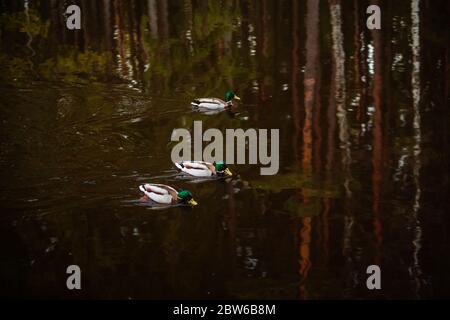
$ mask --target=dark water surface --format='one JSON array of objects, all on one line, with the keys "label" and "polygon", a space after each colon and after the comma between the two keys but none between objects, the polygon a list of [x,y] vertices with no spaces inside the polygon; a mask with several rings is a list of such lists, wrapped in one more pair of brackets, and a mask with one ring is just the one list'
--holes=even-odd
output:
[{"label": "dark water surface", "polygon": [[[449,139],[449,1],[403,1],[192,1],[149,0],[145,1],[74,1],[82,7],[82,30],[66,30],[63,14],[68,1],[16,1],[0,1],[0,123],[0,295],[5,297],[60,298],[225,298],[345,299],[450,298]],[[203,120],[203,128],[280,128],[280,170],[276,176],[260,176],[259,165],[231,165],[233,180],[195,183],[178,178],[171,162],[171,134],[174,127],[192,130],[194,120]],[[178,207],[159,211],[137,204],[139,184],[146,182],[164,183],[191,190],[200,205],[192,209]],[[193,111],[188,103],[196,96],[221,96],[232,87],[242,99],[234,113],[207,115]],[[366,7],[375,2],[382,8],[382,31],[366,29]],[[82,269],[82,291],[66,290],[66,267],[74,263]],[[381,266],[382,290],[372,291],[366,289],[366,267],[373,264]]]}]

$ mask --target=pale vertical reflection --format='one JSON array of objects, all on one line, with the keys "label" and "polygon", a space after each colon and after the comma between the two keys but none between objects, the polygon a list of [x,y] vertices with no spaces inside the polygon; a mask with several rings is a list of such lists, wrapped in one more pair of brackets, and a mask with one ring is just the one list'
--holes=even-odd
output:
[{"label": "pale vertical reflection", "polygon": [[[351,159],[347,113],[345,108],[346,94],[345,69],[345,54],[343,46],[342,18],[340,1],[330,1],[330,6],[332,33],[332,46],[334,66],[334,95],[336,103],[336,112],[338,123],[339,138],[341,153],[342,165],[345,178],[344,184],[346,195],[345,207],[348,206],[347,200],[351,197],[350,185],[350,174],[349,167]],[[347,213],[345,216],[344,228],[343,253],[347,258],[350,269],[352,269],[351,248],[352,229],[354,222],[353,217],[346,208]],[[352,277],[354,281],[356,279]]]},{"label": "pale vertical reflection", "polygon": [[129,30],[128,35],[129,33],[128,59],[131,71],[129,75],[131,82],[135,84],[137,83],[136,79],[138,78],[138,65],[140,62],[138,61],[137,44],[139,40],[137,37],[137,29],[139,28],[139,24],[135,25],[135,21],[133,12],[135,12],[135,2],[130,2],[128,6],[129,10],[129,19],[128,17],[129,23]]},{"label": "pale vertical reflection", "polygon": [[116,57],[118,62],[116,72],[123,78],[130,81],[135,82],[134,77],[135,71],[133,67],[133,60],[134,58],[131,51],[131,47],[134,42],[133,35],[133,28],[131,24],[128,34],[126,31],[126,22],[124,19],[125,15],[124,13],[123,2],[116,0],[113,2],[114,14],[114,39],[117,43],[116,45],[118,53]]},{"label": "pale vertical reflection", "polygon": [[341,16],[341,6],[339,2],[331,4],[330,9],[331,13],[333,58],[335,62],[335,91],[334,93],[336,100],[340,147],[342,150],[342,162],[345,173],[345,182],[344,184],[347,196],[351,196],[351,192],[349,186],[350,179],[349,174],[349,165],[351,160],[350,149],[347,114],[345,107],[345,102],[346,96],[345,92],[346,88],[345,77],[345,71],[344,67],[345,63],[345,53],[343,47],[342,19]]},{"label": "pale vertical reflection", "polygon": [[257,49],[256,51],[257,45],[257,38],[255,34],[255,28],[253,24],[252,24],[249,19],[248,28],[248,39],[247,39],[249,46],[249,54],[251,57],[256,55]]},{"label": "pale vertical reflection", "polygon": [[420,209],[420,199],[421,195],[420,180],[420,175],[421,163],[420,159],[421,147],[421,120],[419,107],[420,103],[420,51],[419,22],[420,24],[419,10],[420,0],[413,0],[411,5],[412,35],[412,57],[413,61],[412,78],[411,82],[412,86],[413,102],[413,108],[414,116],[413,120],[414,136],[414,143],[413,158],[414,156],[413,171],[414,181],[416,190],[413,207],[413,212],[416,225],[414,231],[414,238],[413,242],[414,250],[414,268],[413,273],[415,277],[416,287],[416,292],[418,293],[420,289],[420,282],[419,278],[421,274],[421,270],[418,256],[421,248],[421,240],[422,232],[420,222],[418,218],[418,213]]},{"label": "pale vertical reflection", "polygon": [[[31,56],[33,56],[35,55],[35,51],[34,50],[31,46],[31,44],[33,40],[33,38],[30,32],[28,31],[27,32],[28,40],[26,45],[29,50],[30,50],[32,54]],[[24,10],[26,18],[27,23],[28,27],[30,25],[29,6],[28,2],[30,1],[25,0],[24,3]],[[28,29],[29,31],[29,28],[27,28]]]},{"label": "pale vertical reflection", "polygon": [[185,26],[186,30],[185,32],[185,36],[189,47],[189,51],[192,55],[194,46],[192,34],[193,24],[193,12],[192,1],[190,0],[185,0],[184,3],[184,11],[186,19]]},{"label": "pale vertical reflection", "polygon": [[125,53],[125,47],[124,38],[121,25],[121,17],[120,2],[117,0],[115,0],[113,4],[114,8],[115,15],[114,24],[114,39],[117,43],[116,46],[118,51],[117,58],[118,63],[117,64],[117,68],[116,72],[121,76],[125,76],[127,72],[127,67]]},{"label": "pale vertical reflection", "polygon": [[373,76],[374,74],[374,48],[372,44],[370,43],[367,44],[368,52],[367,58],[368,68],[369,74]]}]

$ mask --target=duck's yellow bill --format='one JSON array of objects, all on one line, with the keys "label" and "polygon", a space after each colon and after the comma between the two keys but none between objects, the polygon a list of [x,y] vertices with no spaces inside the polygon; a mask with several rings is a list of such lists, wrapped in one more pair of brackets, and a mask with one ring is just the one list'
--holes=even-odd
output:
[{"label": "duck's yellow bill", "polygon": [[241,100],[241,98],[240,98],[236,95],[234,95],[234,99],[239,100]]},{"label": "duck's yellow bill", "polygon": [[192,206],[196,206],[198,204],[194,199],[190,199],[188,202],[188,204]]},{"label": "duck's yellow bill", "polygon": [[232,172],[228,169],[230,168],[226,168],[224,171],[226,175],[231,176],[232,176]]}]

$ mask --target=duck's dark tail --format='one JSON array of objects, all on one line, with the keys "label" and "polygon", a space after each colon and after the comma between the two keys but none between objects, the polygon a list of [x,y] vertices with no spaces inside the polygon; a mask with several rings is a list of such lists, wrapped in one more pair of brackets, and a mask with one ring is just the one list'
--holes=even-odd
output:
[{"label": "duck's dark tail", "polygon": [[200,100],[197,100],[197,99],[191,102],[192,107],[193,106],[198,107],[200,103]]},{"label": "duck's dark tail", "polygon": [[182,170],[184,168],[184,164],[181,162],[177,163],[175,163],[175,166],[180,170]]}]

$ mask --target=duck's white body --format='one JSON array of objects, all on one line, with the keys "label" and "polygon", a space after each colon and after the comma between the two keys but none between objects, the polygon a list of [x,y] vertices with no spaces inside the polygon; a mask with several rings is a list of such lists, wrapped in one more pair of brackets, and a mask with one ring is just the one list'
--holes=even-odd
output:
[{"label": "duck's white body", "polygon": [[221,99],[217,98],[198,98],[200,99],[195,99],[191,104],[192,106],[204,109],[213,110],[221,110],[232,107],[232,103],[231,101],[227,102]]},{"label": "duck's white body", "polygon": [[175,163],[175,166],[181,171],[193,176],[200,177],[210,177],[215,175],[215,170],[214,165],[208,162],[200,161],[183,161],[179,163]]},{"label": "duck's white body", "polygon": [[145,184],[139,186],[139,189],[150,199],[157,203],[162,204],[171,204],[177,202],[177,191],[172,187],[166,185],[160,184]]}]

